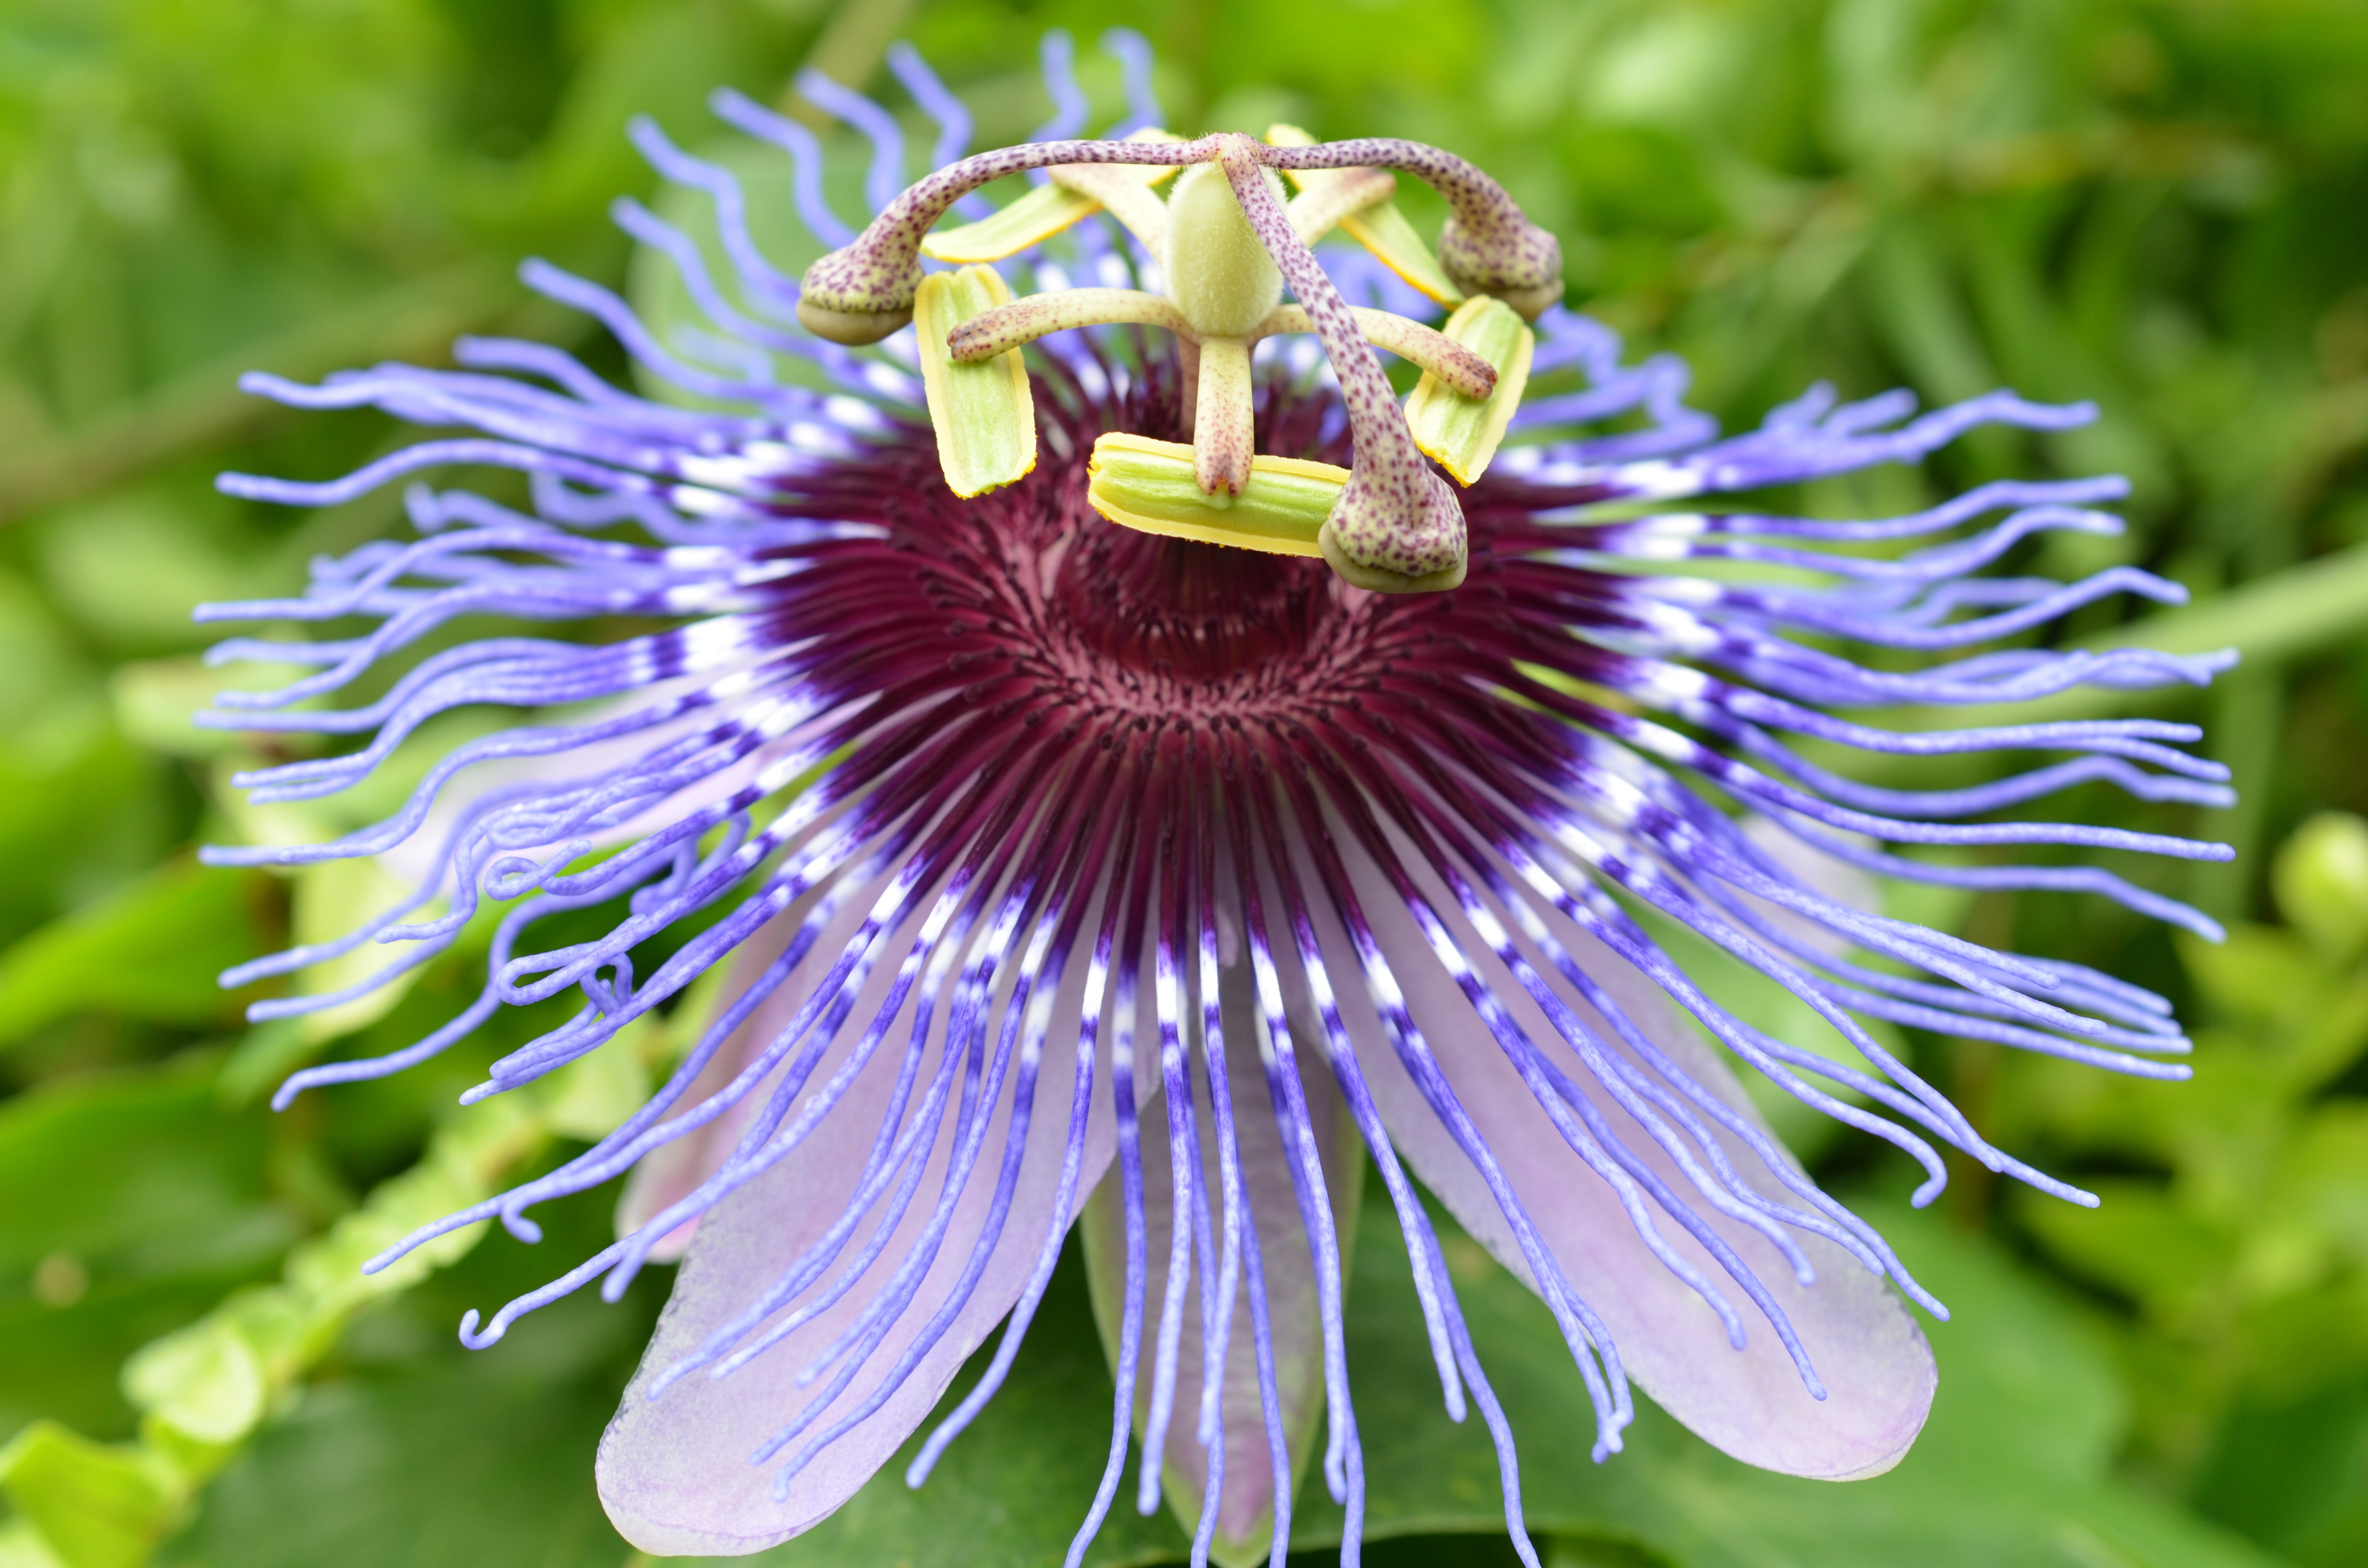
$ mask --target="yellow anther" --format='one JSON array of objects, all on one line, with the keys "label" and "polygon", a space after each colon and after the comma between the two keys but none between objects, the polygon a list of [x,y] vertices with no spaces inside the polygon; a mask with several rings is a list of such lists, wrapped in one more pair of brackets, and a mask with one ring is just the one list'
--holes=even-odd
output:
[{"label": "yellow anther", "polygon": [[[948,263],[981,263],[1002,259],[1053,237],[1096,211],[1107,209],[1157,254],[1161,251],[1165,227],[1165,205],[1151,192],[1177,173],[1178,165],[1056,165],[1046,169],[1051,184],[1036,187],[984,220],[928,234],[919,244],[922,255]],[[1126,141],[1167,144],[1185,140],[1165,130],[1146,129],[1127,136]]]},{"label": "yellow anther", "polygon": [[1105,519],[1139,531],[1277,553],[1319,557],[1318,535],[1350,472],[1329,464],[1260,455],[1250,461],[1247,480],[1238,494],[1203,493],[1196,477],[1194,448],[1112,431],[1098,437],[1089,463],[1088,501]]},{"label": "yellow anther", "polygon": [[1491,296],[1476,296],[1464,302],[1445,324],[1444,336],[1489,363],[1497,372],[1495,390],[1484,400],[1463,394],[1435,374],[1426,373],[1405,404],[1407,421],[1417,445],[1463,485],[1474,483],[1494,458],[1525,388],[1533,353],[1534,335],[1514,308]]},{"label": "yellow anther", "polygon": [[946,341],[953,328],[1012,300],[1001,277],[985,266],[969,266],[956,272],[926,276],[916,295],[914,313],[926,398],[945,479],[956,496],[971,497],[1017,482],[1033,471],[1038,454],[1032,398],[1020,352],[1016,347],[976,363],[954,359]]},{"label": "yellow anther", "polygon": [[928,234],[920,244],[922,254],[939,261],[959,264],[984,263],[1002,259],[1054,236],[1101,208],[1097,199],[1057,185],[1037,187],[984,220]]}]

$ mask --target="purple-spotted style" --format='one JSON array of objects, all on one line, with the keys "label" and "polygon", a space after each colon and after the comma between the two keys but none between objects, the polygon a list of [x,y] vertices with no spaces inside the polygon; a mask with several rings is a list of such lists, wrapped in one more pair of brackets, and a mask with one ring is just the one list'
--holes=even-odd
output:
[{"label": "purple-spotted style", "polygon": [[[1116,1377],[1109,1463],[1069,1557],[1078,1562],[1141,1450],[1132,1501],[1177,1507],[1201,1559],[1282,1562],[1299,1468],[1315,1453],[1358,1555],[1363,1452],[1342,1334],[1343,1244],[1372,1165],[1405,1237],[1447,1411],[1479,1413],[1501,1456],[1507,1522],[1526,1561],[1513,1439],[1474,1354],[1417,1183],[1546,1302],[1595,1403],[1598,1460],[1618,1451],[1636,1384],[1711,1443],[1757,1466],[1839,1481],[1888,1469],[1925,1420],[1934,1364],[1905,1301],[1942,1315],[1873,1229],[1818,1189],[1768,1131],[1730,1065],[1902,1150],[1940,1190],[1942,1146],[2074,1202],[2095,1201],[1998,1151],[1866,1027],[1906,1024],[2168,1079],[2187,1046],[2159,997],[2074,965],[1993,951],[1834,895],[1861,875],[2101,896],[2208,934],[2204,917],[2097,869],[1907,857],[1890,846],[2071,846],[2215,859],[2222,846],[2079,824],[1969,821],[2099,778],[2146,799],[2225,804],[2223,771],[2181,751],[2189,726],[2107,720],[1895,733],[1851,715],[1883,704],[2001,704],[2072,688],[2206,682],[2225,659],[2041,650],[2009,640],[2110,593],[2176,600],[2175,585],[2128,569],[2071,584],[1975,574],[2033,533],[2113,530],[2117,480],[1993,483],[1912,516],[1839,522],[1702,500],[1920,458],[1976,425],[2057,430],[2091,416],[1999,393],[1919,417],[1901,394],[1841,405],[1822,389],[1722,440],[1667,358],[1627,368],[1609,330],[1556,304],[1535,316],[1534,396],[1491,470],[1461,494],[1469,572],[1452,590],[1393,597],[1352,587],[1315,561],[1120,528],[1087,506],[1087,456],[1106,431],[1174,439],[1186,415],[1177,349],[1134,325],[1045,336],[1028,360],[1042,451],[1026,479],[963,501],[940,478],[910,331],[857,348],[803,333],[798,286],[749,240],[739,186],[643,122],[633,134],[664,176],[710,195],[731,276],[644,208],[620,207],[628,232],[674,259],[710,330],[665,342],[608,290],[535,263],[528,285],[597,316],[650,376],[738,413],[635,396],[541,344],[464,340],[452,371],[396,365],[251,389],[300,407],[368,407],[468,434],[427,439],[326,483],[225,475],[229,494],[319,506],[453,463],[522,472],[527,506],[414,484],[410,539],[321,562],[302,598],[207,608],[204,619],[364,622],[333,641],[225,642],[217,655],[313,666],[279,691],[224,693],[210,723],[368,740],[242,777],[257,801],[313,799],[359,784],[429,718],[478,705],[523,710],[516,725],[454,748],[384,824],[327,845],[213,850],[215,862],[286,866],[385,856],[417,892],[352,936],[245,965],[234,984],[390,942],[384,970],[347,991],[256,1004],[271,1018],[351,1001],[445,951],[483,907],[504,902],[482,996],[443,1028],[394,1055],[306,1068],[279,1094],[393,1073],[445,1051],[502,1008],[576,994],[574,1017],[495,1062],[472,1100],[536,1081],[679,1001],[695,1040],[645,1107],[560,1167],[404,1239],[374,1264],[485,1218],[533,1240],[532,1206],[625,1176],[618,1243],[461,1334],[487,1346],[522,1314],[598,1279],[612,1299],[646,1262],[683,1257],[670,1305],[598,1456],[600,1494],[621,1532],[654,1553],[747,1553],[823,1519],[917,1435],[963,1362],[1005,1324],[985,1374],[907,1462],[916,1485],[1001,1385],[1073,1227],[1081,1231]],[[1338,465],[1352,456],[1340,378],[1304,338],[1257,347],[1256,450]],[[1664,954],[1651,923],[1692,930],[1797,995],[1856,1051],[1848,1065],[1731,1017]],[[1935,793],[1864,785],[1795,749],[2066,755],[2000,782]],[[1138,287],[1155,260],[1095,220],[1005,267],[1019,281]],[[1359,251],[1284,264],[1310,309],[1425,302]],[[811,133],[726,94],[718,114],[796,158],[798,207],[824,247],[855,236],[825,206]],[[896,117],[818,78],[807,95],[871,137],[873,209],[894,203],[906,166]],[[967,114],[909,50],[894,74],[959,159]],[[601,644],[536,635],[527,624],[599,616],[661,623]],[[1136,101],[1116,134],[1158,123],[1141,40],[1115,34]],[[1281,211],[1238,141],[1224,170],[1263,234]],[[1061,140],[1085,120],[1061,39],[1045,50]],[[537,949],[538,921],[611,909],[606,936]],[[336,695],[423,645],[373,701],[336,709]],[[1850,644],[1938,655],[1914,674],[1836,653]],[[636,950],[681,926],[695,931],[655,965]],[[729,978],[711,1003],[684,993],[719,965]],[[1406,483],[1445,485],[1406,449]],[[510,624],[456,642],[469,615]]]}]

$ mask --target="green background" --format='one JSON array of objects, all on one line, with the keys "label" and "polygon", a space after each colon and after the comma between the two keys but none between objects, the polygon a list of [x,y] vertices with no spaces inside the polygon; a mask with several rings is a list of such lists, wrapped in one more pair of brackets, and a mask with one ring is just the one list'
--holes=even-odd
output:
[{"label": "green background", "polygon": [[[529,1102],[472,1119],[449,1108],[498,1042],[395,1082],[312,1096],[275,1118],[258,1101],[291,1063],[405,1043],[456,1005],[466,955],[432,971],[383,1014],[246,1031],[212,974],[366,905],[367,880],[203,870],[193,844],[367,820],[378,800],[265,822],[222,787],[238,743],[184,727],[208,689],[192,602],[290,591],[306,560],[397,527],[394,494],[308,515],[219,498],[217,470],[327,476],[407,438],[375,414],[290,415],[235,392],[234,374],[438,357],[463,331],[549,336],[621,377],[615,349],[513,281],[529,253],[620,284],[631,258],[605,205],[655,187],[621,132],[643,110],[691,147],[719,141],[700,101],[719,83],[797,110],[785,85],[802,62],[879,89],[887,39],[910,38],[975,108],[985,143],[1023,135],[1050,111],[1032,66],[1044,28],[1073,30],[1087,92],[1114,117],[1119,77],[1092,41],[1119,20],[1150,35],[1171,125],[1417,136],[1474,156],[1565,241],[1572,302],[1696,368],[1692,400],[1736,428],[1819,377],[1857,396],[1905,383],[1933,403],[2010,384],[2037,398],[2099,401],[2099,424],[2066,437],[1977,437],[1933,465],[1812,488],[1804,506],[1899,507],[1997,474],[2121,471],[2135,482],[2126,539],[2055,535],[2022,564],[2061,577],[2135,562],[2189,586],[2185,609],[2091,606],[2053,635],[2248,653],[2210,693],[2091,695],[2083,709],[2197,719],[2244,795],[2222,814],[2078,791],[2054,812],[2236,843],[2235,865],[2118,867],[2231,923],[2227,947],[2192,945],[2092,901],[2001,894],[1897,907],[1993,945],[2078,959],[2166,991],[2198,1031],[2195,1084],[2138,1085],[1951,1039],[1904,1043],[2003,1148],[2105,1194],[2098,1212],[2031,1200],[1965,1165],[1935,1212],[1904,1210],[1899,1164],[1849,1137],[1798,1130],[1819,1175],[1867,1208],[1958,1315],[1931,1331],[1944,1377],[1930,1430],[1892,1476],[1836,1488],[1744,1471],[1648,1411],[1619,1460],[1588,1466],[1583,1401],[1537,1306],[1467,1244],[1452,1246],[1478,1338],[1522,1435],[1532,1525],[1557,1564],[2341,1564],[2368,1561],[2368,7],[2354,0],[1253,0],[1211,6],[688,0],[11,0],[0,12],[0,1565],[620,1564],[630,1558],[592,1497],[589,1452],[664,1292],[654,1277],[616,1307],[571,1301],[475,1357],[452,1343],[458,1315],[535,1284],[608,1234],[607,1195],[561,1206],[539,1251],[497,1237],[363,1290],[349,1267],[382,1236],[597,1135],[670,1045],[662,1028]],[[917,1497],[884,1483],[772,1562],[869,1566],[1054,1562],[1090,1493],[1109,1407],[1079,1283],[1065,1274],[1010,1392]],[[1438,1414],[1388,1227],[1360,1248],[1350,1335],[1384,1562],[1508,1562],[1486,1445]],[[1100,1560],[1164,1561],[1174,1529],[1119,1511]],[[1330,1514],[1313,1487],[1301,1537],[1318,1559]],[[1740,1007],[1782,1006],[1714,972]]]}]

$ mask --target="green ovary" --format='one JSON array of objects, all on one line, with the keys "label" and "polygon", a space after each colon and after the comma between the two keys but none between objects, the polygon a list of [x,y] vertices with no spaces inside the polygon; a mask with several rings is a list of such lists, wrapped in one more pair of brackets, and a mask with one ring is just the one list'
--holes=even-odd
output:
[{"label": "green ovary", "polygon": [[[1191,166],[1181,176],[1168,203],[1166,266],[1168,294],[1199,337],[1247,337],[1280,301],[1282,283],[1279,270],[1247,221],[1221,166],[1210,164]],[[1279,188],[1281,183],[1269,170],[1261,173]]]}]

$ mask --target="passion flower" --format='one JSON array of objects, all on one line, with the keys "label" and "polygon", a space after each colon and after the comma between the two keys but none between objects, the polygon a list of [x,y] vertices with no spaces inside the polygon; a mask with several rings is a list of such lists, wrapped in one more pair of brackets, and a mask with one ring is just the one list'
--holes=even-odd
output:
[{"label": "passion flower", "polygon": [[[234,984],[390,942],[398,956],[356,988],[256,1005],[257,1018],[339,1006],[446,950],[486,903],[508,901],[476,1005],[405,1051],[300,1071],[279,1093],[392,1073],[450,1048],[499,1009],[577,994],[575,1017],[495,1062],[471,1099],[527,1084],[593,1051],[722,965],[731,978],[649,1103],[560,1167],[405,1239],[374,1264],[486,1218],[531,1241],[533,1206],[628,1176],[616,1244],[461,1333],[484,1346],[540,1304],[681,1255],[672,1301],[599,1453],[599,1490],[620,1531],[652,1552],[751,1552],[828,1516],[900,1449],[998,1324],[997,1350],[908,1464],[915,1485],[1001,1386],[1073,1226],[1080,1230],[1116,1376],[1109,1465],[1070,1557],[1081,1558],[1140,1439],[1136,1506],[1174,1506],[1204,1559],[1282,1562],[1299,1469],[1317,1445],[1356,1558],[1363,1466],[1342,1322],[1342,1242],[1372,1165],[1404,1233],[1447,1411],[1488,1424],[1524,1557],[1513,1440],[1474,1353],[1417,1182],[1547,1303],[1595,1401],[1599,1460],[1619,1450],[1634,1381],[1713,1445],[1770,1470],[1845,1480],[1893,1465],[1923,1424],[1935,1369],[1905,1301],[1941,1314],[1873,1229],[1818,1188],[1771,1135],[1729,1065],[1902,1150],[1940,1190],[1942,1146],[2075,1202],[2094,1200],[2000,1152],[1866,1026],[1897,1023],[2170,1079],[2186,1045],[2159,997],[2071,964],[1994,951],[1836,895],[1863,872],[1962,887],[2064,889],[2208,931],[2205,918],[2099,869],[1910,857],[1888,846],[2079,846],[2216,859],[2223,846],[2093,826],[1968,820],[2098,778],[2147,798],[2220,803],[2222,770],[2177,749],[2192,728],[2130,720],[1895,733],[1842,714],[1878,704],[2001,704],[2076,687],[2208,681],[2220,659],[2014,646],[2009,640],[2109,593],[2179,594],[2130,569],[2068,585],[1976,574],[2032,533],[2114,529],[2118,480],[1992,483],[1915,515],[1844,522],[1701,499],[1916,460],[1981,423],[2056,430],[2091,416],[1998,393],[1918,418],[1901,394],[1841,405],[1823,388],[1721,440],[1666,358],[1626,369],[1608,330],[1561,305],[1556,246],[1471,165],[1407,142],[1168,136],[1141,102],[1133,138],[1043,141],[962,159],[962,109],[909,51],[897,74],[943,130],[937,171],[899,194],[905,149],[885,109],[816,77],[807,92],[874,138],[873,222],[854,234],[822,205],[811,136],[730,94],[718,112],[801,157],[801,207],[828,253],[796,283],[751,242],[734,178],[636,127],[661,172],[709,193],[733,275],[719,284],[689,237],[628,203],[627,229],[675,259],[711,330],[663,342],[612,292],[534,263],[528,284],[598,316],[647,373],[708,402],[698,409],[632,394],[545,345],[464,340],[456,371],[389,365],[257,392],[456,427],[328,483],[225,475],[232,494],[315,506],[455,462],[523,472],[532,509],[416,485],[412,539],[321,562],[302,598],[209,608],[208,619],[364,620],[352,638],[224,643],[219,654],[314,666],[274,693],[226,692],[211,722],[370,739],[241,778],[260,801],[352,788],[430,717],[475,704],[521,710],[518,724],[451,750],[389,820],[331,844],[215,850],[236,865],[388,856],[417,891],[357,933],[246,965]],[[1856,1051],[1846,1062],[1753,1028],[1711,1001],[1651,934],[1685,927],[1788,989]],[[2067,753],[2000,782],[1931,793],[1861,784],[1796,748],[1881,754]],[[660,622],[609,642],[444,633],[467,616]],[[1389,202],[1400,173],[1437,182],[1453,215],[1434,250]],[[621,901],[606,936],[537,949],[538,921]],[[987,177],[1042,167],[1048,182],[997,210],[972,199]],[[374,701],[324,702],[433,638]],[[1920,670],[1853,663],[1849,646],[1937,654]],[[1372,346],[1424,371],[1402,406]]]}]

